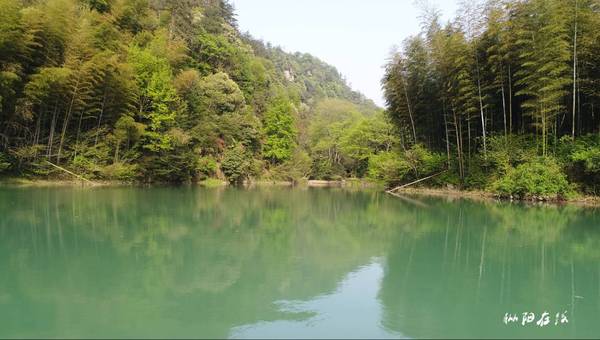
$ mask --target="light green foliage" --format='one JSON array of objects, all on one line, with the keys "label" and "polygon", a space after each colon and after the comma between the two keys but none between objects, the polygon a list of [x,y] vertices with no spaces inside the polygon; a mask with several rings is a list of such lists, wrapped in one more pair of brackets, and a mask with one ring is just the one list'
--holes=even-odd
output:
[{"label": "light green foliage", "polygon": [[109,179],[124,181],[129,182],[134,181],[139,178],[138,169],[138,164],[131,164],[118,162],[106,166],[101,169],[101,177]]},{"label": "light green foliage", "polygon": [[533,149],[533,154],[527,153],[528,147],[524,142],[524,138],[517,136],[513,136],[509,139],[502,135],[493,135],[488,140],[488,148],[487,161],[498,171],[505,173],[511,167],[523,162],[535,155],[535,149]]},{"label": "light green foliage", "polygon": [[345,176],[344,162],[346,161],[341,149],[342,135],[351,127],[355,121],[360,120],[361,116],[358,106],[347,101],[332,99],[327,99],[318,103],[314,110],[308,131],[311,155],[315,160],[315,170],[312,177],[319,178],[324,178],[334,176]]},{"label": "light green foliage", "polygon": [[398,153],[392,152],[384,152],[373,156],[369,160],[369,168],[368,173],[370,178],[383,181],[386,183],[396,183],[401,180],[411,171],[411,167],[406,160],[403,159]]},{"label": "light green foliage", "polygon": [[[156,132],[164,131],[174,122],[175,116],[175,105],[177,101],[177,94],[171,80],[172,76],[172,72],[167,60],[158,56],[153,55],[150,51],[141,49],[133,45],[129,50],[129,61],[133,66],[134,71],[139,90],[138,106],[140,114],[140,118],[147,121],[151,131]],[[160,144],[150,146],[151,149],[160,148]]]},{"label": "light green foliage", "polygon": [[349,128],[345,132],[341,139],[341,150],[350,157],[359,161],[367,160],[373,154],[382,151],[389,151],[397,146],[398,140],[392,125],[387,120],[383,113],[379,113],[374,116],[361,119],[357,121]]},{"label": "light green foliage", "polygon": [[264,121],[264,127],[265,141],[263,147],[263,156],[274,164],[279,164],[290,159],[292,156],[293,151],[296,146],[296,142],[297,132],[295,128],[293,112],[293,107],[286,98],[277,98],[271,105],[265,114]]},{"label": "light green foliage", "polygon": [[523,198],[537,197],[545,199],[557,199],[564,198],[572,194],[572,190],[566,176],[555,159],[548,157],[538,157],[509,170],[504,176],[493,184],[493,190],[500,195],[514,195]]},{"label": "light green foliage", "polygon": [[428,175],[442,170],[445,166],[443,157],[441,154],[432,152],[426,148],[421,144],[416,144],[409,149],[404,152],[404,156],[407,161],[415,171],[416,176],[424,175]]},{"label": "light green foliage", "polygon": [[330,179],[338,176],[345,177],[349,176],[362,177],[366,175],[370,157],[380,152],[390,151],[399,145],[399,141],[395,133],[395,129],[382,112],[372,111],[368,107],[356,105],[342,100],[329,99],[320,101],[316,106],[312,115],[308,129],[308,146],[314,161],[312,177],[320,179]]},{"label": "light green foliage", "polygon": [[445,164],[443,156],[428,150],[419,143],[409,149],[398,152],[383,152],[370,157],[368,165],[368,173],[371,178],[384,181],[387,185],[403,183],[440,172],[444,168]]},{"label": "light green foliage", "polygon": [[208,76],[202,79],[197,86],[198,96],[197,101],[192,102],[194,111],[209,115],[220,115],[238,113],[245,107],[245,100],[242,92],[237,84],[228,77],[227,73],[220,72]]}]

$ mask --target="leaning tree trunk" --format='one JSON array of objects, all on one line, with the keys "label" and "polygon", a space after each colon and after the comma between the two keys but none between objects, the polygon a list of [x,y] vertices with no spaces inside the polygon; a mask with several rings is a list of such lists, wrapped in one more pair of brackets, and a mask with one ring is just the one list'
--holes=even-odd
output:
[{"label": "leaning tree trunk", "polygon": [[487,158],[487,147],[486,134],[485,115],[484,117],[483,102],[482,95],[480,77],[479,72],[479,65],[477,61],[477,67],[478,81],[477,79],[478,87],[479,100],[480,108],[480,112],[482,127],[483,140],[484,158]]}]

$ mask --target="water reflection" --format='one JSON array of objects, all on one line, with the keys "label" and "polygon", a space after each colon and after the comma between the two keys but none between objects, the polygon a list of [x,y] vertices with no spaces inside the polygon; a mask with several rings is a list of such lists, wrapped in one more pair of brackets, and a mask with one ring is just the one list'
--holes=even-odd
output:
[{"label": "water reflection", "polygon": [[[261,190],[180,188],[20,189],[0,188],[0,337],[322,337],[599,337],[597,316],[600,311],[600,215],[597,210],[572,207],[541,207],[436,199],[400,200],[376,193],[330,190],[265,189]],[[501,322],[505,312],[560,312],[568,310],[570,322],[567,326],[546,328],[507,326]]]},{"label": "water reflection", "polygon": [[283,313],[296,314],[304,314],[305,318],[298,320],[280,320],[253,324],[233,328],[230,337],[235,338],[323,338],[402,338],[399,332],[395,332],[385,328],[381,323],[382,311],[377,297],[379,286],[384,273],[379,259],[348,274],[333,293],[319,296],[307,301],[280,301],[276,303]]}]

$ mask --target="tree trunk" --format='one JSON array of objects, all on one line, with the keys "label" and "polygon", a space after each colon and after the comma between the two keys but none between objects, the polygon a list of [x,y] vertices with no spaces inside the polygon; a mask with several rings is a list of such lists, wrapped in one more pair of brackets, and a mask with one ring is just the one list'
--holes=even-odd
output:
[{"label": "tree trunk", "polygon": [[467,132],[468,146],[468,160],[466,161],[470,162],[471,156],[471,148],[472,150],[471,141],[471,127],[470,118],[467,118],[467,126],[468,134]]},{"label": "tree trunk", "polygon": [[53,142],[55,130],[57,113],[58,109],[58,98],[55,103],[55,107],[53,113],[50,130],[49,134],[49,138],[47,152],[47,156],[48,160],[52,155],[52,152]]},{"label": "tree trunk", "polygon": [[484,154],[484,158],[487,158],[487,149],[486,132],[485,119],[483,105],[482,93],[481,89],[480,74],[478,59],[476,56],[477,77],[479,101],[480,105],[480,111],[482,127],[483,143]]},{"label": "tree trunk", "polygon": [[572,136],[573,140],[575,139],[576,119],[576,105],[577,99],[576,95],[577,83],[577,51],[578,17],[578,0],[575,1],[576,6],[575,11],[575,16],[574,39],[573,62],[573,97],[572,102],[573,100],[572,115]]},{"label": "tree trunk", "polygon": [[103,99],[101,106],[101,110],[100,111],[98,121],[95,138],[94,147],[96,147],[98,142],[99,132],[103,116],[105,107],[106,99],[106,90],[105,88]]},{"label": "tree trunk", "polygon": [[455,128],[456,140],[457,150],[457,154],[459,166],[459,174],[461,178],[461,181],[464,177],[464,173],[462,161],[462,156],[461,143],[459,133],[460,135],[459,129],[459,125],[457,119],[456,113],[453,107],[453,116]]},{"label": "tree trunk", "polygon": [[116,146],[115,153],[114,161],[115,165],[117,162],[118,164],[119,158],[120,142],[121,141],[118,141]]},{"label": "tree trunk", "polygon": [[450,167],[450,149],[449,134],[447,120],[445,107],[445,103],[443,103],[443,112],[444,122],[445,132],[446,144],[447,158],[447,162],[448,170]]},{"label": "tree trunk", "polygon": [[513,116],[512,92],[512,81],[511,68],[510,63],[508,67],[509,96],[509,133],[512,134]]},{"label": "tree trunk", "polygon": [[505,140],[507,137],[507,122],[506,103],[504,85],[504,80],[502,75],[502,82],[501,89],[502,96],[503,116],[504,130]]},{"label": "tree trunk", "polygon": [[414,143],[417,144],[417,140],[416,129],[413,116],[409,98],[407,88],[407,86],[403,78],[403,84],[405,95],[408,110],[412,128],[413,136]]},{"label": "tree trunk", "polygon": [[44,109],[41,109],[36,123],[36,127],[32,142],[32,146],[34,147],[34,159],[37,159],[37,146],[39,142],[39,138],[41,127],[41,119],[43,114],[46,108],[42,108]]},{"label": "tree trunk", "polygon": [[75,159],[77,155],[77,153],[79,146],[79,140],[81,128],[83,115],[83,111],[81,111],[78,123],[78,127],[76,137],[76,146],[73,159]]},{"label": "tree trunk", "polygon": [[79,78],[78,78],[75,85],[72,96],[70,104],[65,116],[63,123],[59,145],[59,148],[57,156],[57,164],[60,165],[60,162],[62,150],[64,144],[64,140],[66,135],[66,132],[71,115],[74,104],[79,88]]}]

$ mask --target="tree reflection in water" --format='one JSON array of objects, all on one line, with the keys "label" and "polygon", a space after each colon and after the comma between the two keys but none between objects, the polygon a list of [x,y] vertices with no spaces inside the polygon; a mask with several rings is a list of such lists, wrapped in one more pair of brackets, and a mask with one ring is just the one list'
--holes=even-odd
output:
[{"label": "tree reflection in water", "polygon": [[[340,190],[264,189],[251,190],[182,188],[0,189],[0,315],[3,321],[0,337],[201,337],[306,336],[317,335],[371,337],[472,337],[487,336],[588,337],[600,334],[596,320],[600,307],[600,237],[598,229],[600,215],[596,210],[571,207],[528,207],[519,205],[418,198],[423,204],[391,198],[375,192],[352,192]],[[501,322],[505,312],[545,312],[569,311],[572,322],[567,326],[541,329],[506,326]]]}]

